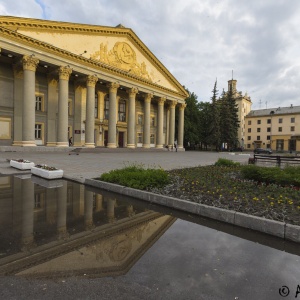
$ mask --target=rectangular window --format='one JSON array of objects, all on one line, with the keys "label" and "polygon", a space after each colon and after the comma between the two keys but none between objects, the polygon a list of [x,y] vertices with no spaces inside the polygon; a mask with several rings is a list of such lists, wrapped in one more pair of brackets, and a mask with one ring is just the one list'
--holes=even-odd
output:
[{"label": "rectangular window", "polygon": [[261,140],[260,139],[260,136],[257,136],[257,141]]},{"label": "rectangular window", "polygon": [[257,128],[257,132],[261,132],[261,128]]},{"label": "rectangular window", "polygon": [[278,120],[278,123],[282,123],[283,121],[282,117],[281,119],[280,117]]},{"label": "rectangular window", "polygon": [[119,108],[118,113],[119,121],[122,122],[126,122],[126,101],[124,100],[120,100],[119,103]]},{"label": "rectangular window", "polygon": [[247,144],[247,149],[250,149],[251,148],[251,144]]},{"label": "rectangular window", "polygon": [[143,143],[143,136],[141,132],[137,133],[137,143]]},{"label": "rectangular window", "polygon": [[251,120],[249,120],[248,123],[248,125],[251,125]]},{"label": "rectangular window", "polygon": [[251,136],[247,136],[247,140],[251,140]]},{"label": "rectangular window", "polygon": [[270,135],[267,135],[267,140],[270,140]]},{"label": "rectangular window", "polygon": [[279,151],[283,150],[284,148],[284,140],[283,139],[280,139],[276,140],[276,150]]},{"label": "rectangular window", "polygon": [[282,132],[282,127],[278,127],[278,131],[281,132]]},{"label": "rectangular window", "polygon": [[137,120],[137,124],[139,125],[143,125],[143,115],[142,114],[138,114]]},{"label": "rectangular window", "polygon": [[295,131],[295,126],[291,126],[291,131]]},{"label": "rectangular window", "polygon": [[39,96],[35,96],[35,110],[38,111],[43,111],[43,96],[37,95]]},{"label": "rectangular window", "polygon": [[99,116],[98,111],[98,93],[96,93],[95,96],[95,102],[94,117],[97,118],[98,118],[98,114]]},{"label": "rectangular window", "polygon": [[257,120],[257,124],[261,124],[261,120]]},{"label": "rectangular window", "polygon": [[267,119],[267,124],[271,124],[271,119]]},{"label": "rectangular window", "polygon": [[293,116],[291,119],[291,123],[295,123],[295,118]]},{"label": "rectangular window", "polygon": [[35,124],[35,139],[40,139],[41,141],[42,137],[42,124]]},{"label": "rectangular window", "polygon": [[251,128],[248,128],[248,133],[251,133]]},{"label": "rectangular window", "polygon": [[104,106],[104,119],[107,120],[109,119],[109,97],[107,96],[105,97]]},{"label": "rectangular window", "polygon": [[150,144],[155,144],[155,135],[154,134],[150,134]]},{"label": "rectangular window", "polygon": [[267,132],[271,132],[271,127],[268,127],[267,130]]}]

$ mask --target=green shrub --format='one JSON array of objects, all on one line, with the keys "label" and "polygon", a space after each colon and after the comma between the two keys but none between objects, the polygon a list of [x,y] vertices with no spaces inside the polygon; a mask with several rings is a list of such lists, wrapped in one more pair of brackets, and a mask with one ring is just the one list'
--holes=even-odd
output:
[{"label": "green shrub", "polygon": [[253,165],[249,165],[245,166],[242,166],[241,171],[242,176],[246,179],[262,182],[269,184],[278,184],[284,186],[289,185],[300,186],[300,167],[292,167],[290,166],[283,169],[276,167],[264,167]]},{"label": "green shrub", "polygon": [[146,169],[141,165],[131,165],[121,169],[113,170],[107,173],[102,174],[98,179],[106,182],[115,183],[120,185],[143,190],[148,190],[152,188],[159,188],[164,186],[169,183],[169,176],[167,172],[160,168],[159,169],[151,168]]},{"label": "green shrub", "polygon": [[239,162],[235,162],[231,160],[223,158],[219,158],[217,162],[213,165],[218,166],[223,166],[227,167],[240,166],[240,163]]}]

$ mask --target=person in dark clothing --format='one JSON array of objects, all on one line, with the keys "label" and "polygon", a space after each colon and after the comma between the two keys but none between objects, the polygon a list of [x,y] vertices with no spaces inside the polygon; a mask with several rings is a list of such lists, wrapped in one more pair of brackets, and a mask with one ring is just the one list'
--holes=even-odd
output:
[{"label": "person in dark clothing", "polygon": [[70,137],[69,140],[69,146],[72,146],[73,145],[72,141],[72,137]]}]

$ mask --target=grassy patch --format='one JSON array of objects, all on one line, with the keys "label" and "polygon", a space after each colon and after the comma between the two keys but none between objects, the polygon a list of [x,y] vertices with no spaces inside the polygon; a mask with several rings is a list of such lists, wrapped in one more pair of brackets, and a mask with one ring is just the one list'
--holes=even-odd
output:
[{"label": "grassy patch", "polygon": [[102,174],[98,179],[106,182],[115,183],[120,185],[142,190],[148,190],[152,188],[161,188],[169,183],[169,177],[167,172],[160,168],[146,168],[142,165],[137,165],[133,164],[135,165],[130,165],[125,167],[121,169],[113,170],[107,173]]}]

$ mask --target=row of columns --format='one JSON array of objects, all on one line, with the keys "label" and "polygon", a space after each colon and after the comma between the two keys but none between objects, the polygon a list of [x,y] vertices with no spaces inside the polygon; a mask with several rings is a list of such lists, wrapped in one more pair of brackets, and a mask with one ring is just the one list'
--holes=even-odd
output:
[{"label": "row of columns", "polygon": [[[22,146],[36,146],[34,133],[35,119],[35,73],[39,60],[32,56],[24,56],[22,60],[24,76],[23,85],[24,92],[23,99],[22,130]],[[61,66],[58,71],[59,76],[58,111],[58,129],[56,146],[61,147],[68,147],[68,108],[69,80],[72,70],[69,66]],[[86,79],[86,86],[87,90],[86,105],[85,142],[85,146],[91,148],[95,147],[94,136],[95,121],[94,117],[95,101],[95,88],[98,78],[96,75],[89,75]],[[109,109],[108,132],[108,148],[117,148],[116,140],[117,110],[117,91],[119,87],[119,83],[109,83],[107,86],[109,90]],[[136,135],[135,120],[135,101],[138,88],[132,88],[127,90],[129,96],[127,132],[127,148],[135,148],[136,143],[135,140]],[[144,102],[144,121],[143,144],[143,148],[150,148],[150,132],[151,118],[150,114],[151,100],[154,95],[150,93],[145,95]],[[164,143],[163,139],[164,107],[167,98],[161,98],[158,100],[157,125],[157,135],[156,148],[162,148]],[[171,101],[169,106],[170,110],[169,138],[168,145],[173,147],[175,134],[175,111],[176,101]],[[186,104],[180,104],[179,110],[178,143],[178,148],[183,148],[184,108]]]}]

